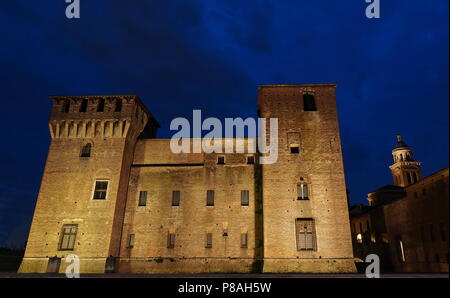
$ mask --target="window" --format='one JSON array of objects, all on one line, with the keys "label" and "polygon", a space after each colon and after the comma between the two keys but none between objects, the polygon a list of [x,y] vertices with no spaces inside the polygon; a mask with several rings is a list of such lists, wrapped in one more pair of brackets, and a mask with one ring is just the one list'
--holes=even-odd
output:
[{"label": "window", "polygon": [[59,249],[60,250],[73,250],[75,245],[75,241],[77,232],[78,225],[74,224],[65,224],[67,225],[63,225],[60,242]]},{"label": "window", "polygon": [[208,190],[207,193],[207,204],[205,205],[210,206],[214,206],[214,190]]},{"label": "window", "polygon": [[206,236],[206,243],[205,248],[212,248],[212,235],[213,237],[212,233],[207,233]]},{"label": "window", "polygon": [[439,254],[436,254],[435,257],[436,263],[440,263],[440,258]]},{"label": "window", "polygon": [[108,185],[108,181],[96,181],[95,183],[95,187],[93,199],[96,200],[102,200],[106,199]]},{"label": "window", "polygon": [[70,110],[70,100],[67,99],[63,101],[62,109],[61,111],[65,113],[68,113]]},{"label": "window", "polygon": [[134,234],[130,234],[129,236],[128,243],[128,248],[133,248],[134,246],[134,242],[135,236]]},{"label": "window", "polygon": [[81,152],[80,157],[87,158],[91,156],[91,151],[92,145],[89,143],[88,143],[84,145]]},{"label": "window", "polygon": [[434,225],[433,224],[430,224],[429,229],[430,227],[430,236],[431,242],[435,242],[435,241]]},{"label": "window", "polygon": [[122,108],[122,101],[121,99],[117,99],[115,107],[115,110],[113,111],[117,112],[121,112]]},{"label": "window", "polygon": [[102,99],[100,99],[98,104],[97,106],[97,110],[95,111],[100,112],[104,112],[105,105],[105,101],[102,97]]},{"label": "window", "polygon": [[418,177],[417,173],[414,172],[413,176],[414,174],[414,182],[418,182]]},{"label": "window", "polygon": [[242,233],[241,236],[241,248],[248,248],[248,234],[246,233]]},{"label": "window", "polygon": [[361,233],[358,233],[356,238],[357,242],[357,243],[362,244],[363,242],[363,238]]},{"label": "window", "polygon": [[168,235],[167,248],[174,248],[175,246],[175,234],[173,233],[169,233]]},{"label": "window", "polygon": [[225,157],[223,156],[218,156],[217,160],[217,164],[221,165],[225,164]]},{"label": "window", "polygon": [[315,98],[314,95],[310,94],[304,94],[303,97],[304,111],[315,111],[317,110],[315,102]]},{"label": "window", "polygon": [[441,241],[444,242],[446,241],[446,232],[445,225],[444,223],[440,223],[440,227]]},{"label": "window", "polygon": [[297,219],[296,222],[297,245],[297,249],[303,251],[311,251],[316,250],[316,239],[314,221],[313,219]]},{"label": "window", "polygon": [[88,101],[87,99],[83,99],[80,106],[79,112],[85,112],[87,111]]},{"label": "window", "polygon": [[172,194],[172,206],[179,206],[180,204],[180,191],[173,191]]},{"label": "window", "polygon": [[249,191],[247,190],[241,190],[241,206],[249,206]]},{"label": "window", "polygon": [[368,220],[366,222],[366,227],[368,232],[372,231],[371,230],[370,228],[370,224]]},{"label": "window", "polygon": [[140,191],[139,196],[139,201],[138,206],[146,206],[147,200],[147,191]]},{"label": "window", "polygon": [[255,164],[255,157],[253,156],[247,156],[247,164]]},{"label": "window", "polygon": [[297,199],[300,200],[309,200],[308,188],[308,184],[304,183],[302,183],[297,185]]},{"label": "window", "polygon": [[294,146],[290,146],[290,153],[293,154],[299,154],[299,146],[292,145]]},{"label": "window", "polygon": [[407,176],[408,185],[409,184],[413,183],[412,182],[411,175],[408,171]]}]

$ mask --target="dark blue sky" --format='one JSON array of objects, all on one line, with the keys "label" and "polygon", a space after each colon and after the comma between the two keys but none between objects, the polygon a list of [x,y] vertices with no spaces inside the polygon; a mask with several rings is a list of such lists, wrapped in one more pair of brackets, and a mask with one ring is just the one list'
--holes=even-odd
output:
[{"label": "dark blue sky", "polygon": [[81,20],[66,20],[64,0],[43,1],[17,0],[1,2],[0,7],[0,50],[2,103],[0,161],[0,245],[21,243],[25,240],[32,216],[50,139],[47,124],[50,106],[48,95],[138,93],[162,125],[159,137],[170,137],[169,124],[174,117],[191,115],[193,109],[202,108],[204,116],[229,117],[256,117],[257,85],[283,83],[338,83],[337,97],[347,181],[352,203],[364,203],[367,192],[391,182],[389,168],[396,133],[402,133],[406,141],[415,151],[416,158],[422,162],[425,176],[448,165],[448,0],[381,0],[381,19],[365,18],[366,1],[307,0],[206,0],[202,1],[186,0],[143,1],[81,0]]}]

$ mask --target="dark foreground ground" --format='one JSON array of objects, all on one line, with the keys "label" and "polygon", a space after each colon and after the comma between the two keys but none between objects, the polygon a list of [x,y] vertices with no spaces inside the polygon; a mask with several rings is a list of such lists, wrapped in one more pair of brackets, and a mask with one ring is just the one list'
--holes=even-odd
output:
[{"label": "dark foreground ground", "polygon": [[[366,278],[364,274],[81,274],[80,278],[221,278],[238,279],[253,278],[302,278]],[[65,278],[65,274],[21,274],[0,272],[0,278]],[[449,274],[381,274],[381,278],[445,278],[449,279]]]}]

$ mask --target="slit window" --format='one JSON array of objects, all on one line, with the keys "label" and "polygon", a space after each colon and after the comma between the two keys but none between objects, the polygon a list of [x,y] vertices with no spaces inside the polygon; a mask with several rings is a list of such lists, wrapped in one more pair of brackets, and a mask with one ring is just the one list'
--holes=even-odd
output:
[{"label": "slit window", "polygon": [[73,250],[75,245],[75,241],[77,233],[78,225],[74,224],[66,224],[68,225],[63,225],[60,242],[59,250]]},{"label": "slit window", "polygon": [[173,233],[169,233],[168,236],[167,244],[167,248],[174,248],[175,246],[175,234]]},{"label": "slit window", "polygon": [[308,184],[305,183],[301,183],[297,185],[297,200],[309,200],[309,193]]},{"label": "slit window", "polygon": [[134,234],[130,234],[129,236],[128,243],[128,248],[133,248],[134,246],[134,242],[135,236]]},{"label": "slit window", "polygon": [[316,238],[314,220],[312,219],[296,219],[297,249],[300,251],[312,251],[316,250]]},{"label": "slit window", "polygon": [[397,242],[397,248],[399,260],[402,262],[405,262],[406,260],[405,256],[404,245],[401,236],[397,236],[396,238]]},{"label": "slit window", "polygon": [[241,248],[247,248],[248,246],[248,234],[246,233],[242,233],[241,236]]},{"label": "slit window", "polygon": [[241,206],[249,206],[249,191],[247,190],[241,190]]},{"label": "slit window", "polygon": [[96,200],[105,200],[106,198],[108,185],[108,181],[96,181],[95,183],[95,187],[93,199]]},{"label": "slit window", "polygon": [[140,191],[139,196],[139,201],[138,206],[146,206],[147,202],[147,191]]},{"label": "slit window", "polygon": [[214,206],[214,190],[208,190],[207,193],[207,204],[205,205],[210,206]]},{"label": "slit window", "polygon": [[88,143],[83,146],[82,151],[80,157],[87,158],[91,156],[91,151],[92,145],[89,143]]},{"label": "slit window", "polygon": [[179,206],[180,204],[180,191],[173,191],[172,194],[172,206]]},{"label": "slit window", "polygon": [[207,233],[206,236],[206,243],[205,248],[212,248],[212,243],[213,239],[212,241],[213,236],[212,233]]},{"label": "slit window", "polygon": [[317,111],[315,100],[315,99],[314,95],[310,94],[304,94],[303,97],[304,111]]}]

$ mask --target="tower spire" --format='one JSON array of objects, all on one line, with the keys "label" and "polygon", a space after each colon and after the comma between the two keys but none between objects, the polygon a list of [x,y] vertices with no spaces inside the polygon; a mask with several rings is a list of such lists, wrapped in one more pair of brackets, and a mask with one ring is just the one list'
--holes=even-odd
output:
[{"label": "tower spire", "polygon": [[418,181],[421,176],[420,165],[421,163],[414,160],[413,153],[412,149],[405,143],[402,136],[399,134],[395,137],[397,137],[397,142],[395,147],[392,151],[393,158],[394,164],[390,166],[394,182],[395,185],[403,187],[414,183]]}]

